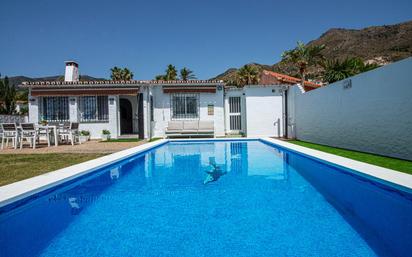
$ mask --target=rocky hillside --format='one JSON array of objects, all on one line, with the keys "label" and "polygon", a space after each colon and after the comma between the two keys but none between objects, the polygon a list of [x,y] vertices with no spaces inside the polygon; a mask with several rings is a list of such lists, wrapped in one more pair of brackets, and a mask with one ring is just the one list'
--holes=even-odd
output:
[{"label": "rocky hillside", "polygon": [[[361,57],[365,62],[376,63],[382,65],[406,58],[412,56],[412,20],[401,24],[368,27],[360,30],[352,29],[333,28],[326,32],[317,39],[307,43],[310,45],[319,45],[323,44],[326,46],[322,53],[328,59],[343,59],[347,57]],[[297,76],[297,70],[289,63],[280,62],[272,65],[252,64],[262,69],[266,69],[287,74],[293,76]],[[232,80],[235,76],[237,69],[232,68],[212,79]],[[309,77],[318,77],[321,71],[320,69],[311,69]]]}]

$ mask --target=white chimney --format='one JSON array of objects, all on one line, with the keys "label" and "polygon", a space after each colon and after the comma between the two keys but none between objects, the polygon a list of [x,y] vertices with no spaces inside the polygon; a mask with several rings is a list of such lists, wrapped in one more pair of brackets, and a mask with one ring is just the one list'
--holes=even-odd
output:
[{"label": "white chimney", "polygon": [[65,64],[66,64],[65,71],[65,81],[68,82],[75,82],[79,81],[79,74],[78,63],[77,63],[74,61],[66,61]]}]

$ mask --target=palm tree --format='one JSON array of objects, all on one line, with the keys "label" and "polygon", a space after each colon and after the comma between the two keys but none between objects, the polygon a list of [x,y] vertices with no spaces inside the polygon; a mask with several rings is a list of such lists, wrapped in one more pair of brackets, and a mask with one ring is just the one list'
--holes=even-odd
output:
[{"label": "palm tree", "polygon": [[164,80],[169,81],[173,80],[177,80],[177,71],[175,66],[171,64],[169,64],[166,70],[166,73],[164,77]]},{"label": "palm tree", "polygon": [[111,73],[111,79],[114,80],[120,80],[121,74],[122,69],[117,67],[116,65],[115,67],[114,67],[110,69]]},{"label": "palm tree", "polygon": [[132,80],[133,78],[133,74],[128,68],[124,68],[122,72],[122,80]]},{"label": "palm tree", "polygon": [[342,80],[355,74],[351,62],[349,62],[349,59],[345,59],[344,61],[340,61],[337,59],[334,60],[329,60],[325,61],[323,65],[322,65],[324,69],[323,75],[323,79],[325,82],[332,83],[337,81]]},{"label": "palm tree", "polygon": [[195,79],[196,79],[196,76],[195,76],[193,71],[185,67],[184,68],[180,70],[180,79],[184,81]]},{"label": "palm tree", "polygon": [[114,80],[132,80],[133,78],[133,73],[127,68],[122,69],[115,66],[111,70],[111,79]]},{"label": "palm tree", "polygon": [[165,75],[157,75],[156,77],[155,75],[155,80],[159,81],[160,80],[165,80]]},{"label": "palm tree", "polygon": [[2,101],[4,106],[0,106],[0,113],[5,114],[14,114],[15,110],[16,89],[14,85],[10,85],[8,77],[7,76],[3,79],[0,78],[0,101]]},{"label": "palm tree", "polygon": [[325,47],[325,45],[311,46],[307,46],[302,42],[298,42],[296,48],[283,52],[282,57],[282,61],[289,61],[296,65],[299,71],[301,78],[302,87],[304,84],[305,78],[308,67],[313,66],[320,64],[323,59],[321,52]]},{"label": "palm tree", "polygon": [[332,83],[355,75],[361,73],[362,73],[376,68],[380,66],[376,64],[365,64],[362,59],[354,57],[356,58],[347,58],[341,61],[337,59],[333,60],[329,60],[325,61],[322,65],[324,69],[323,75],[323,79],[325,82]]},{"label": "palm tree", "polygon": [[252,65],[245,65],[239,69],[237,73],[238,84],[242,86],[246,85],[257,84],[259,83],[260,77],[260,72],[258,68]]}]

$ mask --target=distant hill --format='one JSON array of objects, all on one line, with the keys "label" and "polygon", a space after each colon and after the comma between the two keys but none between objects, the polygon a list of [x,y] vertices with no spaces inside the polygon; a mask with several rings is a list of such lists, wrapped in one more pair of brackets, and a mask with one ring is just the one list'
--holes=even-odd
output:
[{"label": "distant hill", "polygon": [[[56,75],[58,76],[53,76],[43,77],[33,78],[25,76],[19,76],[9,77],[9,83],[16,86],[20,85],[21,83],[25,81],[29,82],[42,81],[62,81],[64,80],[64,76],[62,75]],[[101,78],[97,78],[86,75],[81,75],[80,80],[82,81],[101,80],[103,79]]]},{"label": "distant hill", "polygon": [[[323,44],[326,46],[322,53],[327,59],[343,59],[347,57],[361,57],[365,62],[376,63],[382,65],[397,61],[412,56],[412,20],[401,24],[368,27],[363,29],[352,29],[334,28],[327,31],[317,39],[308,43],[308,45],[319,45]],[[298,72],[296,68],[290,63],[280,62],[272,65],[267,65],[252,63],[252,65],[256,66],[260,69],[265,69],[287,74],[293,76],[297,76]],[[236,68],[232,68],[211,79],[216,79],[228,81],[234,78],[237,70]],[[319,76],[321,71],[318,69],[309,70],[309,77],[315,78]]]},{"label": "distant hill", "polygon": [[[61,81],[65,80],[63,75],[58,75],[56,76],[52,76],[33,78],[25,76],[19,76],[9,77],[9,82],[11,85],[15,85],[17,90],[17,95],[16,99],[22,101],[27,101],[28,97],[28,89],[26,88],[20,88],[17,86],[22,84],[20,83],[27,81],[27,82],[46,81]],[[97,78],[86,75],[81,75],[80,80],[83,81],[100,80],[104,80],[101,78]]]}]

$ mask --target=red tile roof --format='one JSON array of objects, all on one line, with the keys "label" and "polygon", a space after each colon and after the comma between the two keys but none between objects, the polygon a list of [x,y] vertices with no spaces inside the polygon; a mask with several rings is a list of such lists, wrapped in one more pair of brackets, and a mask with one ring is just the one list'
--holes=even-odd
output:
[{"label": "red tile roof", "polygon": [[[284,83],[292,85],[299,84],[301,83],[301,79],[275,72],[266,70],[263,70],[261,75],[261,79],[260,84],[266,85]],[[321,85],[309,81],[305,81],[304,84],[305,87],[309,87],[311,89],[321,87]]]},{"label": "red tile roof", "polygon": [[116,86],[123,87],[127,87],[131,85],[171,85],[194,86],[192,85],[201,86],[220,85],[224,85],[224,82],[221,80],[192,80],[186,81],[178,80],[174,81],[138,80],[121,81],[105,80],[97,80],[95,81],[78,81],[74,82],[60,81],[46,81],[26,82],[22,82],[21,87],[71,87],[94,86],[99,86],[97,87],[106,86],[111,87]]}]

